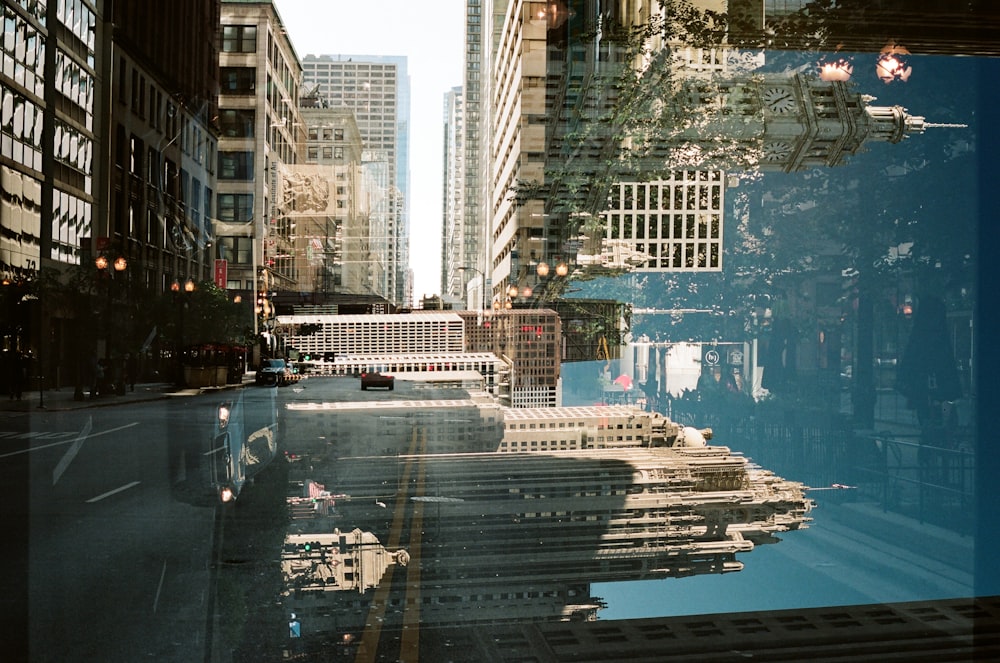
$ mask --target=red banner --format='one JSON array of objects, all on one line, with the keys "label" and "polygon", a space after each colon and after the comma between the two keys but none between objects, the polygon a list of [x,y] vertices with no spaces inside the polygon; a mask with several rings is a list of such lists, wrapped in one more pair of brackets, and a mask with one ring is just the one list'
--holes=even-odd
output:
[{"label": "red banner", "polygon": [[214,280],[216,285],[220,288],[225,289],[227,288],[228,274],[228,265],[226,259],[216,259],[214,262]]}]

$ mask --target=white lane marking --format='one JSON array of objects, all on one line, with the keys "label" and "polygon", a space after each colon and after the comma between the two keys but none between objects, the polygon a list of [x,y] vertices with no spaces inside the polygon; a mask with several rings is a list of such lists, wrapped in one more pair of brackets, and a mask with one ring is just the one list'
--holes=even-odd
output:
[{"label": "white lane marking", "polygon": [[155,594],[153,606],[153,613],[157,613],[158,603],[163,585],[165,576],[166,568],[166,561],[164,561],[157,589]]},{"label": "white lane marking", "polygon": [[80,433],[60,460],[53,472],[52,484],[55,485],[82,447],[82,445],[91,431],[92,427],[92,417],[88,416],[87,421]]},{"label": "white lane marking", "polygon": [[131,488],[139,484],[141,481],[134,481],[129,483],[85,501],[88,503],[94,503],[113,495]]},{"label": "white lane marking", "polygon": [[[3,458],[36,451],[48,448],[72,443],[74,441],[68,440],[32,447],[8,453],[0,454],[0,458]],[[139,425],[139,421],[96,433],[89,434],[86,439],[88,439],[112,433]]]},{"label": "white lane marking", "polygon": [[75,436],[76,432],[42,431],[29,431],[25,432],[11,431],[0,432],[0,440],[18,439],[19,440],[56,439]]}]

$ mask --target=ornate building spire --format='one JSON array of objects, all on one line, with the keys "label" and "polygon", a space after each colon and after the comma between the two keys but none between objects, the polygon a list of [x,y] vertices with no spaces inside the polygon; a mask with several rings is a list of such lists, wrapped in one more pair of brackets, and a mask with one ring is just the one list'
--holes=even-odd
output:
[{"label": "ornate building spire", "polygon": [[[922,133],[928,128],[934,127],[957,128],[966,128],[967,124],[932,123],[926,122],[924,117],[909,114],[905,107],[897,106],[865,106],[864,110],[871,122],[868,139],[896,143],[915,133]],[[868,95],[861,96],[865,102],[875,101],[875,97]]]}]

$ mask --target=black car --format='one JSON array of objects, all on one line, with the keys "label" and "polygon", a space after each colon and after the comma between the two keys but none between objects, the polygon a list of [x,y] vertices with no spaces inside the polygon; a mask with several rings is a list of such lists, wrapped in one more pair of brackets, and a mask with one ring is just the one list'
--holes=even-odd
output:
[{"label": "black car", "polygon": [[255,375],[255,383],[258,385],[265,385],[282,386],[288,383],[291,375],[291,370],[285,360],[281,359],[265,359],[262,362]]}]

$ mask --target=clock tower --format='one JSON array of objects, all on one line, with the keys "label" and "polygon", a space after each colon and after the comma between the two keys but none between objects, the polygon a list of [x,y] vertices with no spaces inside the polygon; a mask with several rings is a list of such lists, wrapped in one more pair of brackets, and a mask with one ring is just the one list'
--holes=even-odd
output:
[{"label": "clock tower", "polygon": [[911,115],[902,106],[878,106],[870,105],[876,98],[855,92],[853,85],[842,81],[826,81],[807,75],[782,73],[753,76],[757,93],[760,148],[760,170],[789,172],[841,165],[852,155],[864,150],[866,144],[873,141],[897,143],[914,133],[921,133],[929,126],[964,126],[926,123],[923,117]]},{"label": "clock tower", "polygon": [[666,140],[664,145],[678,167],[737,169],[790,172],[841,165],[852,155],[864,150],[867,143],[878,141],[896,143],[929,127],[961,127],[965,125],[927,123],[923,117],[912,115],[902,106],[873,106],[874,97],[857,92],[853,84],[843,81],[829,81],[799,73],[755,73],[746,75],[718,78],[710,82],[696,79],[687,81],[680,97],[682,108],[677,117],[682,128]]}]

